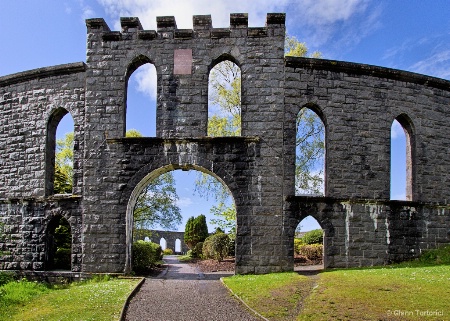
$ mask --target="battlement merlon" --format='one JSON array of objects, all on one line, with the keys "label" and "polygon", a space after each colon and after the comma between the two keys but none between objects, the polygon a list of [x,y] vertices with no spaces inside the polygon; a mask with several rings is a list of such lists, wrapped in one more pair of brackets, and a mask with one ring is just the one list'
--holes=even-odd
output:
[{"label": "battlement merlon", "polygon": [[[193,15],[193,29],[178,29],[174,16],[161,16],[156,18],[157,26],[157,30],[143,30],[142,26],[138,17],[120,17],[121,31],[112,31],[103,18],[86,19],[87,32],[90,34],[97,34],[101,35],[103,41],[116,41],[132,39],[128,36],[124,38],[124,34],[135,34],[137,39],[143,40],[162,39],[168,39],[172,38],[166,33],[172,33],[174,38],[179,39],[203,38],[205,37],[218,38],[229,37],[233,35],[233,30],[240,31],[234,35],[253,37],[264,37],[284,34],[286,13],[268,13],[266,17],[266,23],[264,27],[248,27],[248,13],[232,13],[230,16],[230,26],[227,28],[213,28],[212,23],[211,15]],[[280,28],[280,32],[272,31]]]}]

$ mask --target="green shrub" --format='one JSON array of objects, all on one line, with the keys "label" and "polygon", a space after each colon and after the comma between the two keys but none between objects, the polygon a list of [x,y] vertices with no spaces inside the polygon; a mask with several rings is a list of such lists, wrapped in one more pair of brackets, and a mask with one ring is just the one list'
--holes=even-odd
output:
[{"label": "green shrub", "polygon": [[218,260],[219,262],[223,260],[228,254],[229,245],[230,241],[229,236],[223,233],[219,233],[210,236],[206,239],[203,245],[203,249],[202,250],[204,258],[212,258]]},{"label": "green shrub", "polygon": [[300,247],[304,245],[304,244],[301,238],[294,238],[294,249],[295,253],[300,254]]},{"label": "green shrub", "polygon": [[305,233],[303,237],[301,239],[304,244],[323,244],[323,230],[319,229],[317,229]]},{"label": "green shrub", "polygon": [[321,244],[307,244],[299,246],[298,253],[303,256],[307,258],[309,260],[314,261],[321,260],[323,256],[323,245]]},{"label": "green shrub", "polygon": [[14,275],[14,273],[10,272],[0,272],[0,286],[6,284],[15,280]]},{"label": "green shrub", "polygon": [[163,250],[163,255],[171,255],[173,254],[173,250],[169,248],[165,248],[167,249]]},{"label": "green shrub", "polygon": [[158,261],[162,260],[162,250],[160,245],[155,243],[139,240],[132,244],[132,261],[133,271],[137,273],[144,273],[156,265]]},{"label": "green shrub", "polygon": [[235,256],[235,239],[230,239],[228,246],[228,255],[231,256]]},{"label": "green shrub", "polygon": [[185,227],[184,238],[184,242],[188,245],[189,249],[193,249],[198,242],[203,242],[209,235],[206,221],[206,217],[202,214],[197,217],[190,217],[187,222]]},{"label": "green shrub", "polygon": [[450,264],[450,245],[440,248],[427,250],[422,253],[419,259],[419,261],[423,263],[434,264]]},{"label": "green shrub", "polygon": [[198,258],[202,257],[202,251],[204,242],[198,242],[194,247],[191,252],[191,256],[194,257]]}]

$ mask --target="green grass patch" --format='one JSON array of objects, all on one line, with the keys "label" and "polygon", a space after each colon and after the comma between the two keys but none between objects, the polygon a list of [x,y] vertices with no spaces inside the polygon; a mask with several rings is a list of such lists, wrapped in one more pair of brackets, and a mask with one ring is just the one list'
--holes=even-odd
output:
[{"label": "green grass patch", "polygon": [[129,294],[139,281],[138,279],[122,279],[118,278],[110,279],[96,279],[78,283],[76,282],[64,287],[54,287],[50,288],[42,284],[27,281],[13,282],[0,287],[0,320],[87,320],[118,320],[124,303]]},{"label": "green grass patch", "polygon": [[291,320],[299,313],[303,299],[310,293],[314,283],[314,279],[309,278],[292,272],[293,273],[278,273],[263,275],[239,275],[228,277],[223,279],[224,283],[233,290],[233,292],[246,302],[252,308],[265,317],[277,320]]},{"label": "green grass patch", "polygon": [[399,266],[367,269],[352,269],[329,271],[321,273],[318,285],[304,303],[304,308],[297,320],[426,320],[424,313],[430,312],[435,314],[430,320],[439,320],[450,319],[450,311],[447,298],[450,297],[450,266],[440,265],[441,266],[417,267],[403,267]]},{"label": "green grass patch", "polygon": [[277,274],[236,276],[224,279],[225,284],[251,307],[266,317],[274,320],[450,320],[450,307],[448,301],[450,297],[450,246],[443,248],[425,252],[419,259],[389,266],[369,268],[345,269],[323,271],[316,276],[301,276],[295,273],[281,273]]}]

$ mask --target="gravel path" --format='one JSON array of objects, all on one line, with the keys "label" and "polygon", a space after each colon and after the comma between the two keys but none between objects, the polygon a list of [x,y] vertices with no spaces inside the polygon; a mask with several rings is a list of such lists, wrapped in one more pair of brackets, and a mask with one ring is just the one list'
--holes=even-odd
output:
[{"label": "gravel path", "polygon": [[168,269],[156,278],[147,278],[137,294],[133,298],[128,307],[125,320],[130,321],[182,321],[186,320],[201,321],[214,321],[225,320],[229,321],[260,320],[229,294],[219,279],[223,276],[231,275],[233,273],[201,273],[188,264],[179,262],[176,256],[165,256],[164,260],[168,265]]}]

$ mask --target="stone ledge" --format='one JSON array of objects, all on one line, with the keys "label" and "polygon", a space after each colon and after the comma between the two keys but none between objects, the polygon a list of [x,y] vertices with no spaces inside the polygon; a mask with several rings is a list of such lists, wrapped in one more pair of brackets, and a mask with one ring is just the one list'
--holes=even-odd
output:
[{"label": "stone ledge", "polygon": [[84,62],[78,62],[76,63],[63,64],[49,67],[45,67],[31,70],[0,77],[0,87],[2,87],[35,79],[39,79],[46,78],[54,76],[65,75],[84,72],[86,71],[86,66]]},{"label": "stone ledge", "polygon": [[310,196],[306,195],[298,196],[290,195],[285,197],[285,201],[291,203],[304,203],[308,202],[313,203],[343,203],[356,204],[379,205],[383,205],[399,207],[405,206],[414,207],[440,208],[449,209],[450,211],[450,204],[444,203],[437,203],[416,201],[396,200],[388,200],[357,198],[340,198],[320,196],[314,195]]},{"label": "stone ledge", "polygon": [[107,143],[116,144],[135,144],[137,143],[147,145],[145,144],[178,143],[204,142],[215,142],[219,143],[230,142],[259,142],[260,138],[255,136],[251,136],[245,137],[241,136],[221,137],[208,137],[198,137],[176,138],[171,138],[149,137],[131,137],[115,138],[107,139]]},{"label": "stone ledge", "polygon": [[[408,82],[450,91],[450,81],[443,79],[406,71],[394,69],[372,65],[341,61],[323,59],[285,56],[285,66],[289,68],[303,68],[346,73],[352,75],[365,75]],[[286,70],[286,74],[290,71]]]}]

